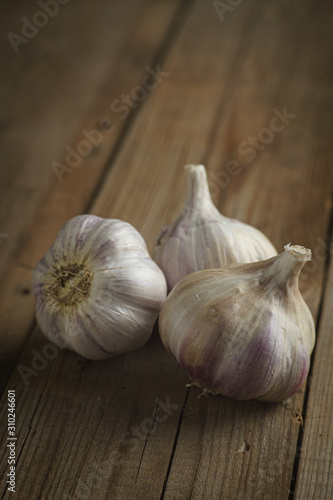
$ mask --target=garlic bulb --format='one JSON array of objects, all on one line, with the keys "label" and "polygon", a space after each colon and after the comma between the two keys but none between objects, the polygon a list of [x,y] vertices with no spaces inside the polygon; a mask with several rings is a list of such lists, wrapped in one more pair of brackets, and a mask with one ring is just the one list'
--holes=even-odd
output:
[{"label": "garlic bulb", "polygon": [[298,286],[298,277],[305,262],[311,259],[311,251],[301,246],[288,244],[283,253],[261,262],[246,264],[236,264],[220,269],[204,270],[188,275],[178,282],[167,298],[160,313],[159,330],[163,344],[188,374],[194,384],[213,394],[221,394],[234,399],[256,399],[266,401],[280,401],[291,397],[302,385],[308,373],[311,353],[315,343],[315,329],[311,312],[301,296]]},{"label": "garlic bulb", "polygon": [[153,327],[166,296],[166,282],[163,273],[149,256],[145,241],[138,231],[128,223],[115,219],[105,219],[92,215],[80,215],[69,220],[61,229],[54,244],[44,258],[40,260],[33,271],[32,282],[33,290],[36,300],[36,318],[41,329],[48,338],[60,347],[70,349],[89,359],[103,359],[141,347],[149,339]]},{"label": "garlic bulb", "polygon": [[185,204],[181,213],[175,222],[169,226],[162,227],[154,249],[153,258],[165,274],[169,291],[183,277],[198,270],[223,267],[230,264],[252,262],[265,259],[277,254],[276,249],[264,234],[254,227],[236,220],[223,216],[213,204],[208,187],[206,171],[204,165],[186,165],[188,186]]}]

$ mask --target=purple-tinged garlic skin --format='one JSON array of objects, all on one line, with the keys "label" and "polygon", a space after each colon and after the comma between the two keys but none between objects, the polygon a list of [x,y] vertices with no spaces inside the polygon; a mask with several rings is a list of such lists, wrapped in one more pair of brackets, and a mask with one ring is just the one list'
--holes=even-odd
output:
[{"label": "purple-tinged garlic skin", "polygon": [[32,276],[32,286],[36,301],[36,316],[38,324],[45,336],[59,347],[72,350],[89,359],[104,359],[139,348],[147,342],[152,332],[153,327],[166,296],[167,286],[163,273],[149,255],[144,239],[138,231],[128,223],[117,219],[105,219],[92,215],[79,215],[66,222],[59,232],[54,244],[46,255],[37,263]]},{"label": "purple-tinged garlic skin", "polygon": [[164,346],[173,355],[195,384],[206,392],[223,395],[233,399],[242,400],[256,399],[264,401],[277,402],[290,398],[301,388],[309,371],[310,357],[315,341],[315,327],[311,313],[298,288],[298,277],[305,262],[311,259],[311,251],[300,246],[288,244],[283,253],[261,262],[231,265],[224,268],[198,271],[181,279],[167,297],[159,316],[159,332]]},{"label": "purple-tinged garlic skin", "polygon": [[186,165],[187,173],[187,195],[183,209],[176,221],[169,226],[162,227],[154,248],[153,258],[166,275],[169,292],[180,279],[189,274],[199,270],[223,267],[230,264],[260,261],[271,257],[277,254],[277,250],[263,233],[254,227],[236,220],[223,216],[213,204],[209,190],[206,171],[204,165]]}]

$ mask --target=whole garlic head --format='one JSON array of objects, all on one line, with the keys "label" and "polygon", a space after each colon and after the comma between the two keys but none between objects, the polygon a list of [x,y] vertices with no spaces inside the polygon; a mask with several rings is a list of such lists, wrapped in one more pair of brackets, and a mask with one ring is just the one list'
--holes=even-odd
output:
[{"label": "whole garlic head", "polygon": [[213,204],[208,187],[206,170],[204,165],[186,165],[187,173],[187,196],[182,212],[173,224],[162,227],[153,251],[153,258],[165,274],[170,291],[178,281],[186,275],[199,270],[222,267],[234,263],[243,263],[263,260],[277,254],[276,249],[264,234],[252,226],[222,215]]},{"label": "whole garlic head", "polygon": [[103,359],[139,348],[149,339],[153,327],[166,296],[167,288],[164,274],[150,257],[144,239],[137,230],[128,223],[115,219],[105,219],[92,215],[81,215],[68,220],[58,234],[54,244],[46,255],[37,263],[32,276],[32,286],[36,301],[36,316],[38,324],[45,335],[61,348],[68,348],[89,359]]},{"label": "whole garlic head", "polygon": [[310,357],[315,341],[315,328],[311,313],[299,292],[298,279],[301,270],[306,261],[311,259],[311,251],[300,246],[288,244],[283,253],[261,262],[231,265],[222,269],[202,270],[189,275],[180,280],[167,297],[160,314],[159,329],[162,341],[168,351],[175,357],[194,383],[205,391],[241,400],[254,399],[266,401],[281,401],[289,398],[303,385],[309,369]]}]

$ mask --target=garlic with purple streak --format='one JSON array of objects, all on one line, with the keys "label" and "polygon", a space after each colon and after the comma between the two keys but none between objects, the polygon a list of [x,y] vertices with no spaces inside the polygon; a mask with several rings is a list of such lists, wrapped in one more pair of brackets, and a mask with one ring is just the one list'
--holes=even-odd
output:
[{"label": "garlic with purple streak", "polygon": [[149,339],[155,322],[166,296],[167,286],[163,273],[150,257],[144,240],[140,233],[128,223],[115,219],[105,219],[92,215],[80,215],[67,221],[58,234],[54,244],[46,255],[37,263],[32,276],[32,284],[36,302],[36,316],[38,324],[45,335],[61,348],[68,348],[89,359],[103,359],[139,348]]},{"label": "garlic with purple streak", "polygon": [[207,392],[241,400],[254,399],[265,401],[281,401],[289,398],[303,385],[309,370],[310,357],[315,341],[315,328],[311,313],[298,288],[299,274],[306,261],[311,260],[311,251],[301,246],[287,244],[283,253],[266,260],[247,264],[235,264],[220,269],[202,270],[189,275],[180,280],[170,293],[161,310],[159,321],[160,336],[165,347],[173,355],[195,384]]},{"label": "garlic with purple streak", "polygon": [[182,212],[172,225],[162,227],[154,248],[153,258],[165,274],[169,291],[182,277],[199,270],[222,267],[234,263],[243,263],[264,260],[278,253],[267,237],[260,231],[252,226],[222,215],[213,204],[209,190],[206,171],[204,165],[191,165],[184,166],[187,170],[187,196]]}]

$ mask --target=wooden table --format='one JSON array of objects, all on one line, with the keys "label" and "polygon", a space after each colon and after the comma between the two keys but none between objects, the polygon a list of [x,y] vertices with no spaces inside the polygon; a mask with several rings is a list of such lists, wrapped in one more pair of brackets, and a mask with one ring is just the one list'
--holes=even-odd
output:
[{"label": "wooden table", "polygon": [[[205,500],[224,499],[333,499],[333,310],[333,266],[330,256],[332,227],[333,7],[329,1],[294,0],[210,1],[152,0],[27,2],[6,0],[1,17],[1,217],[0,221],[1,351],[1,498],[74,500],[81,499]],[[32,268],[50,247],[64,221],[82,212],[126,220],[142,233],[151,252],[161,225],[173,222],[185,198],[186,163],[205,163],[215,204],[224,213],[262,229],[280,251],[290,242],[312,248],[313,259],[302,271],[300,287],[317,323],[317,340],[307,384],[291,400],[278,404],[233,401],[220,396],[198,399],[198,389],[185,387],[189,379],[161,344],[156,327],[149,342],[140,350],[106,361],[86,361],[73,352],[54,350],[36,325],[30,281]],[[9,470],[7,390],[16,391],[15,498],[6,487]]]}]

